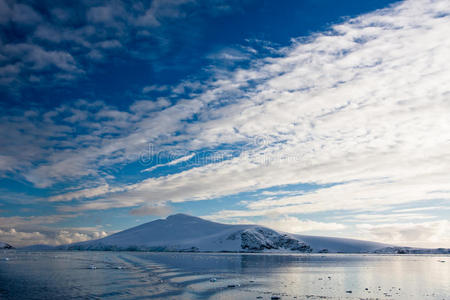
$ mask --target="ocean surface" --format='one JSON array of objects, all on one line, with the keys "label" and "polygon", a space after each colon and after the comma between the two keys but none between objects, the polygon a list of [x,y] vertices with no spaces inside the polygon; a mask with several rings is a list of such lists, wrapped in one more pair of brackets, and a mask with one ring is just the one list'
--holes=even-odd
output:
[{"label": "ocean surface", "polygon": [[400,255],[296,254],[223,254],[201,253],[154,253],[132,252],[58,252],[54,251],[42,252],[0,251],[0,299],[362,299],[450,299],[450,256]]}]

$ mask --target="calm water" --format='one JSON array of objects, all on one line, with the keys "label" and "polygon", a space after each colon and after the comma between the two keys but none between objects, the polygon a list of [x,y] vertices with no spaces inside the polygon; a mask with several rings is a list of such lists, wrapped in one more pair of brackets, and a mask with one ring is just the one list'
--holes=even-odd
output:
[{"label": "calm water", "polygon": [[277,296],[282,299],[450,299],[450,256],[331,255],[220,254],[112,252],[33,252],[5,251],[0,253],[0,299],[189,299],[270,299]]}]

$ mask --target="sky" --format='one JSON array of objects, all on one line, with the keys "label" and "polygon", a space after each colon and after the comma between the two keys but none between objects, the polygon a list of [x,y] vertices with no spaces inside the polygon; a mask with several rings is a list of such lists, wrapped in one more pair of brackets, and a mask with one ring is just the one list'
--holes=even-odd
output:
[{"label": "sky", "polygon": [[202,0],[105,1],[28,1],[0,0],[0,240],[18,246],[37,244],[64,244],[97,238],[175,213],[185,213],[224,223],[254,223],[293,233],[346,237],[419,247],[450,247],[450,23],[450,6],[447,0],[354,0],[246,1]]}]

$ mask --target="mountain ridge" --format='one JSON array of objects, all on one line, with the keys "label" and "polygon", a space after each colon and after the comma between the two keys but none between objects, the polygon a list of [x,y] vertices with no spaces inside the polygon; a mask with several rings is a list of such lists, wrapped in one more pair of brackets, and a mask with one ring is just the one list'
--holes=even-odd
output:
[{"label": "mountain ridge", "polygon": [[304,253],[317,252],[332,252],[365,253],[392,246],[374,242],[348,239],[320,237],[294,234],[277,231],[264,226],[249,224],[238,224],[232,225],[219,223],[181,213],[169,216],[165,219],[160,219],[133,227],[101,239],[77,243],[60,247],[64,249],[75,250],[129,250],[152,251],[189,251],[212,252],[300,252]]},{"label": "mountain ridge", "polygon": [[[48,248],[55,250],[93,250],[116,251],[206,252],[278,252],[311,253],[368,253],[391,254],[450,254],[450,249],[442,248],[434,249],[403,247],[375,242],[345,238],[316,236],[293,234],[274,230],[264,226],[249,224],[223,224],[180,213],[139,225],[113,234],[104,238]],[[36,250],[47,249],[40,244]],[[29,246],[23,249],[34,250],[34,246]]]}]

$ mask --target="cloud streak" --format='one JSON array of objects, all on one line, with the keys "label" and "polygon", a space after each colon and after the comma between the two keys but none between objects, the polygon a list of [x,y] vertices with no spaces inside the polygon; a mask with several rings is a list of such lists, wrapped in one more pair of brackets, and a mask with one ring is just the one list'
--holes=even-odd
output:
[{"label": "cloud streak", "polygon": [[[448,163],[449,119],[447,98],[449,93],[446,51],[448,47],[444,28],[449,25],[449,18],[440,16],[447,12],[438,2],[408,1],[392,8],[366,15],[335,26],[326,34],[319,34],[306,43],[301,40],[282,50],[283,56],[258,60],[248,69],[239,69],[222,78],[219,73],[205,90],[188,101],[182,101],[155,114],[154,118],[138,122],[140,140],[143,136],[161,146],[161,139],[169,143],[176,140],[168,134],[182,129],[183,134],[176,136],[178,147],[193,150],[264,137],[268,145],[242,152],[239,157],[159,178],[149,178],[134,186],[129,192],[130,198],[146,194],[149,202],[209,199],[235,193],[273,186],[303,182],[326,183],[344,182],[345,184],[299,197],[316,205],[338,198],[333,206],[346,206],[347,200],[360,207],[449,197],[447,193],[431,193],[438,190],[444,190],[449,178],[446,171]],[[143,143],[136,143],[136,133],[113,140],[115,145],[111,150],[125,149],[129,151]],[[207,108],[217,102],[223,101],[229,95],[234,95],[233,99],[213,110]],[[187,125],[183,120],[197,113],[200,121]],[[65,160],[56,164],[40,167],[46,173]],[[250,81],[259,83],[253,88],[247,88]],[[106,147],[93,152],[107,154]],[[172,117],[170,122],[165,118],[169,113]],[[77,162],[86,160],[77,155]],[[152,134],[146,133],[147,128],[152,128]]]},{"label": "cloud streak", "polygon": [[167,163],[163,164],[158,164],[149,168],[140,171],[143,172],[150,172],[156,169],[161,167],[172,166],[185,162],[189,161],[191,159],[195,156],[195,152],[191,154],[187,155],[173,160]]}]

